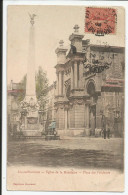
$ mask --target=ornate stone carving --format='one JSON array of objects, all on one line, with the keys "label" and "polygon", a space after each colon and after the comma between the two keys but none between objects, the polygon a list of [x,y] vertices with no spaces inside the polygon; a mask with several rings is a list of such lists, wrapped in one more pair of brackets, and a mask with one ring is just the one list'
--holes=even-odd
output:
[{"label": "ornate stone carving", "polygon": [[65,104],[64,107],[65,110],[69,109],[69,105],[67,104]]},{"label": "ornate stone carving", "polygon": [[20,103],[20,107],[22,110],[26,110],[28,112],[34,112],[39,110],[39,106],[38,102],[35,102],[33,98],[32,99],[31,97],[29,102],[23,101]]},{"label": "ornate stone carving", "polygon": [[64,71],[65,75],[67,75],[71,73],[71,67],[69,68]]},{"label": "ornate stone carving", "polygon": [[86,102],[82,99],[75,99],[74,102],[75,105],[79,104],[77,105],[82,105]]},{"label": "ornate stone carving", "polygon": [[70,84],[71,86],[71,79],[69,79],[65,81],[65,85],[64,83],[66,90]]},{"label": "ornate stone carving", "polygon": [[66,97],[69,99],[71,88],[71,79],[67,79],[69,80],[65,81],[65,85],[64,83],[65,86],[65,89]]},{"label": "ornate stone carving", "polygon": [[38,116],[37,118],[35,117],[29,117],[31,118],[27,118],[28,125],[29,124],[37,124],[38,122]]}]

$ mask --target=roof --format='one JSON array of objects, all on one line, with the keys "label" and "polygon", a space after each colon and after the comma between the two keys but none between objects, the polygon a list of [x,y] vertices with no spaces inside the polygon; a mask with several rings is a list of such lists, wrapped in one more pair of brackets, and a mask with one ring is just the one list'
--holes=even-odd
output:
[{"label": "roof", "polygon": [[22,84],[20,83],[12,83],[12,90],[18,89],[22,89]]},{"label": "roof", "polygon": [[123,86],[119,84],[104,84],[106,85],[102,85],[101,88],[101,92],[123,92]]},{"label": "roof", "polygon": [[106,84],[101,87],[117,87],[122,88],[122,86],[117,84],[118,85],[114,84]]},{"label": "roof", "polygon": [[107,52],[121,53],[124,53],[125,49],[124,47],[114,46],[99,45],[90,44],[90,49],[94,51]]},{"label": "roof", "polygon": [[124,79],[110,79],[106,80],[106,83],[116,83],[114,82],[118,83],[116,82],[120,83],[124,83]]},{"label": "roof", "polygon": [[114,92],[115,91],[122,92],[124,87],[124,79],[115,79],[117,78],[113,79],[115,78],[109,78],[111,79],[107,79],[105,84],[101,86],[101,91],[104,92],[102,91]]},{"label": "roof", "polygon": [[20,92],[23,92],[25,90],[21,89],[15,89],[11,90],[7,90],[8,94],[16,94]]}]

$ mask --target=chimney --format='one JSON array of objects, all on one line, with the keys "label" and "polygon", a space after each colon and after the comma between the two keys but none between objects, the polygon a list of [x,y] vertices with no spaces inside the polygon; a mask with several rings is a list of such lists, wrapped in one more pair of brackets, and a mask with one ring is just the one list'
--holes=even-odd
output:
[{"label": "chimney", "polygon": [[69,40],[71,41],[71,45],[75,46],[76,50],[76,52],[82,52],[82,40],[84,37],[84,35],[80,34],[79,33],[79,26],[76,24],[74,27],[74,34],[73,32],[71,36],[70,34]]}]

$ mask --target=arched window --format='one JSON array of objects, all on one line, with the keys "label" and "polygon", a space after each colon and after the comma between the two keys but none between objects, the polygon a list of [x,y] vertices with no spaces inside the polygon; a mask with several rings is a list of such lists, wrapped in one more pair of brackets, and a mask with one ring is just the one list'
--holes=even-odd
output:
[{"label": "arched window", "polygon": [[87,93],[91,96],[93,96],[95,93],[95,87],[94,82],[89,82],[87,86]]}]

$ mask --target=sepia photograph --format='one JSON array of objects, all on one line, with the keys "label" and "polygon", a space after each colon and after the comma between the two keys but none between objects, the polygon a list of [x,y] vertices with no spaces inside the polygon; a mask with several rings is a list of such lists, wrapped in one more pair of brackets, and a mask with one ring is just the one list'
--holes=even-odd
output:
[{"label": "sepia photograph", "polygon": [[124,191],[124,119],[125,93],[124,95],[125,83],[125,11],[124,7],[118,6],[89,6],[29,5],[8,5],[7,10],[7,105],[7,190],[52,191]]}]

